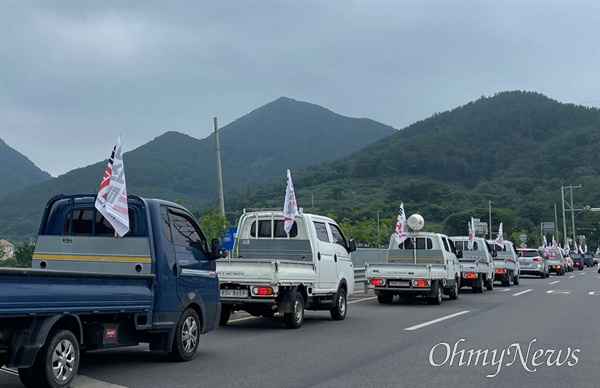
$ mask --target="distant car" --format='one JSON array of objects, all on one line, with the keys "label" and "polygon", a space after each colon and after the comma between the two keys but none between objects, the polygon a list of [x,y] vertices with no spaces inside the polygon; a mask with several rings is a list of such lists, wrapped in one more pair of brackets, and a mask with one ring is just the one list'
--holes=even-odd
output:
[{"label": "distant car", "polygon": [[595,264],[593,255],[589,254],[583,254],[579,255],[581,256],[583,260],[584,266],[592,268]]},{"label": "distant car", "polygon": [[539,249],[527,248],[521,248],[523,249],[518,249],[520,273],[526,275],[538,275],[543,279],[551,275],[550,274],[547,262],[543,258],[543,253]]},{"label": "distant car", "polygon": [[580,255],[575,255],[572,257],[573,261],[574,268],[578,268],[579,270],[583,270],[584,266],[583,260]]}]

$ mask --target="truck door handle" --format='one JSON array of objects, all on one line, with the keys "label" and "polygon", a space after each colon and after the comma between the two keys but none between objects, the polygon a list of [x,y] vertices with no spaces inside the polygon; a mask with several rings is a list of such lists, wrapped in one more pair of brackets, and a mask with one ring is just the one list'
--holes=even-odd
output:
[{"label": "truck door handle", "polygon": [[334,262],[337,262],[337,255],[334,255]]},{"label": "truck door handle", "polygon": [[317,257],[319,261],[321,260],[321,256],[320,252],[318,252]]},{"label": "truck door handle", "polygon": [[180,276],[181,272],[181,266],[177,263],[176,262],[173,266],[173,271],[176,277]]}]

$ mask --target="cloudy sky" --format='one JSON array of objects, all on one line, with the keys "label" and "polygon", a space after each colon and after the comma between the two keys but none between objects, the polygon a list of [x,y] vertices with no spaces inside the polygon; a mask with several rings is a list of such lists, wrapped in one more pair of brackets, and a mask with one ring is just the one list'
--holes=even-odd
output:
[{"label": "cloudy sky", "polygon": [[281,96],[316,103],[346,116],[371,118],[399,129],[413,122],[484,96],[507,90],[534,90],[563,102],[600,106],[600,1],[414,1],[82,1],[20,1],[0,0],[1,14],[0,39],[0,137],[53,176],[105,159],[121,131],[126,152],[172,129],[201,139],[210,133],[215,115],[222,126]]}]

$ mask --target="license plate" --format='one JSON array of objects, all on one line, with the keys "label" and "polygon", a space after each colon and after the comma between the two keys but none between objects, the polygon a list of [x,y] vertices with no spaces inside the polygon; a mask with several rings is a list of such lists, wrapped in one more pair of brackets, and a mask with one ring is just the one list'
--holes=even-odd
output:
[{"label": "license plate", "polygon": [[248,296],[248,290],[233,290],[224,289],[220,290],[220,297],[227,298],[247,298]]},{"label": "license plate", "polygon": [[394,287],[409,287],[409,281],[389,281],[389,286]]}]

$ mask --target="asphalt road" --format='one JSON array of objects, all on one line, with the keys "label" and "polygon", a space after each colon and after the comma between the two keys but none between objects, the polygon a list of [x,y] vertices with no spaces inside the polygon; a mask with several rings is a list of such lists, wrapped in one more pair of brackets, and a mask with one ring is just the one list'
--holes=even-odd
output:
[{"label": "asphalt road", "polygon": [[[441,306],[431,306],[421,302],[395,302],[391,305],[379,305],[372,292],[352,295],[346,320],[334,323],[326,312],[308,312],[303,326],[298,330],[286,330],[280,318],[255,318],[242,314],[234,316],[227,326],[202,337],[199,352],[191,362],[171,364],[163,355],[150,353],[145,346],[115,350],[91,352],[83,359],[74,387],[259,387],[427,387],[436,386],[467,387],[597,387],[600,380],[600,276],[595,269],[587,269],[548,278],[522,277],[520,285],[474,294],[464,288],[455,302],[445,298]],[[18,378],[9,370],[0,371],[0,387],[21,387]],[[489,352],[477,360],[477,350]],[[555,365],[556,357],[561,365]]]}]

